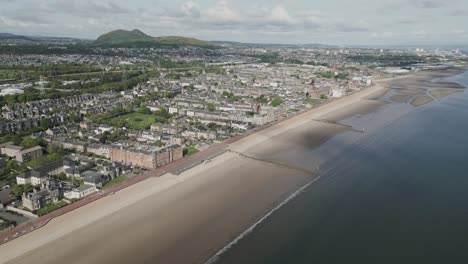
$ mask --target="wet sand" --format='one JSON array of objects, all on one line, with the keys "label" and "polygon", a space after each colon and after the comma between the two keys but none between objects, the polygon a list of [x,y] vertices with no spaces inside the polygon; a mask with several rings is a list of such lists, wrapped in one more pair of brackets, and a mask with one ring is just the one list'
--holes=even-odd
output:
[{"label": "wet sand", "polygon": [[373,98],[376,100],[380,100],[392,103],[392,102],[399,103],[405,103],[417,108],[453,94],[464,91],[465,87],[457,83],[446,81],[444,78],[463,73],[466,70],[460,69],[449,69],[444,71],[419,72],[409,77],[396,79],[390,82],[383,82],[382,85],[386,88],[386,92],[378,98]]},{"label": "wet sand", "polygon": [[435,100],[432,97],[428,96],[417,96],[411,103],[414,107],[418,107],[432,102]]},{"label": "wet sand", "polygon": [[430,93],[433,97],[437,98],[441,98],[457,93],[463,92],[463,90],[457,89],[440,89],[438,90],[434,90],[430,91]]}]

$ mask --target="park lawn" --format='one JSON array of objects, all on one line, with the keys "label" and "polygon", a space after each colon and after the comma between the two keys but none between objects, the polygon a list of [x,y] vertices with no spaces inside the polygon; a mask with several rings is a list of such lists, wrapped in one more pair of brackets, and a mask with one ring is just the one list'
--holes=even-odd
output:
[{"label": "park lawn", "polygon": [[112,186],[123,182],[127,180],[128,178],[127,176],[123,175],[121,176],[120,176],[110,181],[103,186],[102,189],[106,189],[111,187]]},{"label": "park lawn", "polygon": [[319,103],[323,100],[320,99],[311,98],[304,100],[304,102],[305,104],[309,104],[314,105]]},{"label": "park lawn", "polygon": [[193,146],[188,146],[190,147],[185,148],[183,151],[184,156],[190,156],[195,154],[199,152],[199,150]]},{"label": "park lawn", "polygon": [[114,117],[107,119],[104,120],[104,123],[116,127],[123,127],[123,126],[130,129],[139,130],[143,130],[148,128],[153,124],[156,122],[156,117],[153,115],[134,112],[135,113],[130,113]]},{"label": "park lawn", "polygon": [[56,204],[51,204],[44,207],[38,210],[37,213],[38,216],[42,216],[47,214],[60,208],[68,204],[64,201],[60,201]]},{"label": "park lawn", "polygon": [[49,163],[62,159],[62,156],[58,154],[48,154],[50,155],[45,155],[38,158],[25,163],[26,166],[35,169],[41,168]]},{"label": "park lawn", "polygon": [[10,227],[11,225],[11,224],[7,222],[4,222],[0,223],[0,231],[1,231]]}]

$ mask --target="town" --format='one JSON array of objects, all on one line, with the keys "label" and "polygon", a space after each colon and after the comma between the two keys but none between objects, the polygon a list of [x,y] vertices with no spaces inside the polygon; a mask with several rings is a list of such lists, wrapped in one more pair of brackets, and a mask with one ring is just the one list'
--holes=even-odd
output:
[{"label": "town", "polygon": [[[48,49],[34,48],[20,41],[5,41],[0,46],[0,198],[2,205],[0,212],[0,225],[3,230],[24,223],[136,176],[161,167],[244,133],[374,85],[374,80],[408,74],[421,70],[439,69],[467,63],[467,57],[462,51],[416,50],[401,50],[325,47],[274,47],[236,46],[231,43],[222,43],[213,48],[187,46],[174,48],[88,48],[84,51],[75,43],[47,43]],[[11,53],[22,48],[27,51],[20,54]]]}]

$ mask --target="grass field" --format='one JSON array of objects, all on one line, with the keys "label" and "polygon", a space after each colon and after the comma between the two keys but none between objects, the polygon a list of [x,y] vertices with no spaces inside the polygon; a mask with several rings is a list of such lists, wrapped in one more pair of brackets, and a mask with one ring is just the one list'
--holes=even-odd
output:
[{"label": "grass field", "polygon": [[194,147],[196,146],[190,146],[186,148],[183,151],[184,156],[190,156],[195,154],[199,152],[200,151],[196,148]]},{"label": "grass field", "polygon": [[41,209],[38,210],[37,213],[38,216],[42,216],[47,214],[60,208],[68,204],[69,203],[63,202],[65,201],[61,201],[56,204],[51,204],[46,206]]},{"label": "grass field", "polygon": [[323,101],[320,99],[311,98],[304,100],[305,105],[306,104],[309,104],[314,105],[319,103]]},{"label": "grass field", "polygon": [[120,176],[110,181],[103,186],[102,189],[106,189],[112,186],[125,181],[129,178],[128,177],[123,175],[124,176]]},{"label": "grass field", "polygon": [[116,127],[125,127],[131,129],[140,130],[149,128],[150,126],[156,122],[156,118],[154,115],[144,114],[143,114],[135,112],[118,116],[107,119],[106,118],[103,122],[109,125]]}]

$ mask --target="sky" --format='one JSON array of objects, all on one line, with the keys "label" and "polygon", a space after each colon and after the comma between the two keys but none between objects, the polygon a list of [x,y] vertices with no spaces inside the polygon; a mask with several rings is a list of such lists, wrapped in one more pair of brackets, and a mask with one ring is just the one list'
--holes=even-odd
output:
[{"label": "sky", "polygon": [[139,29],[152,36],[180,36],[193,37],[205,40],[220,40],[259,43],[274,43],[297,44],[315,43],[339,45],[461,45],[468,44],[468,0],[290,0],[286,1],[268,0],[173,0],[167,1],[153,0],[0,0],[0,32],[33,35],[88,38],[93,39],[104,33],[117,29]]}]

